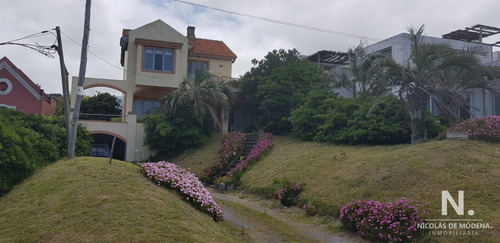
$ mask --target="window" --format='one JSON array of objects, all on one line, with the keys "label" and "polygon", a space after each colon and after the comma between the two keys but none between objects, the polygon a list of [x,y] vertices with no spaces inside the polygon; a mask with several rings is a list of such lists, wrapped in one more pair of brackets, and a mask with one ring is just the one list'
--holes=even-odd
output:
[{"label": "window", "polygon": [[165,72],[174,72],[174,50],[170,49],[163,49],[159,48],[145,47],[144,50],[144,70],[158,71]]},{"label": "window", "polygon": [[156,100],[134,100],[133,103],[133,111],[137,113],[137,118],[139,118],[145,115],[151,114],[152,111],[159,109],[160,105],[160,101]]},{"label": "window", "polygon": [[188,71],[187,76],[190,77],[194,77],[197,71],[199,70],[208,71],[208,64],[207,62],[195,61],[188,61]]}]

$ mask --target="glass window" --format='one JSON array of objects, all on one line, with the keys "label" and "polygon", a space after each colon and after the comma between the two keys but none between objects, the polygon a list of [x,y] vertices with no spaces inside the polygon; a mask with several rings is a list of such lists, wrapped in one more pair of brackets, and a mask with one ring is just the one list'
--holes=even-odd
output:
[{"label": "glass window", "polygon": [[150,70],[168,72],[173,72],[174,64],[174,51],[170,49],[153,48],[149,47],[144,47],[144,70]]},{"label": "glass window", "polygon": [[202,70],[207,71],[208,69],[208,64],[207,62],[193,61],[188,61],[188,77],[194,77],[196,73],[198,70]]},{"label": "glass window", "polygon": [[149,70],[153,70],[153,62],[154,58],[153,54],[154,50],[151,48],[145,48],[144,55],[144,69]]},{"label": "glass window", "polygon": [[137,118],[150,114],[155,110],[160,108],[160,105],[161,101],[155,100],[134,100],[133,103],[133,111],[137,113]]}]

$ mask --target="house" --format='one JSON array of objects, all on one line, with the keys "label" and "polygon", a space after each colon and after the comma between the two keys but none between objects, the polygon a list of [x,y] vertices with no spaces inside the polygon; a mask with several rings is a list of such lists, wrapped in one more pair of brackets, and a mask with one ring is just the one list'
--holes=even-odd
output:
[{"label": "house", "polygon": [[[124,68],[123,79],[119,80],[92,78],[86,77],[84,89],[96,87],[105,87],[114,89],[122,93],[122,122],[80,121],[99,143],[110,144],[111,138],[117,137],[118,144],[114,144],[118,152],[116,158],[131,161],[146,159],[151,153],[148,148],[143,145],[144,133],[144,125],[137,122],[138,118],[148,114],[154,109],[159,107],[161,99],[175,90],[186,77],[192,77],[199,70],[205,70],[217,76],[229,79],[232,73],[232,63],[238,58],[222,41],[197,38],[195,34],[195,27],[189,26],[185,36],[161,20],[158,20],[135,29],[123,29],[120,44],[121,49],[120,62]],[[73,100],[77,91],[77,77],[73,77],[72,95]],[[228,131],[228,119],[225,118],[223,130]]]},{"label": "house", "polygon": [[[301,57],[307,59],[311,62],[316,64],[324,68],[326,72],[331,73],[337,75],[344,75],[349,77],[351,75],[347,67],[349,63],[349,58],[347,52],[343,52],[323,50],[315,53],[311,55]],[[334,92],[340,95],[345,97],[352,98],[353,94],[345,88],[335,88]]]},{"label": "house", "polygon": [[[425,36],[423,40],[428,43],[443,43],[448,44],[457,50],[461,50],[473,47],[481,50],[486,54],[478,57],[483,65],[500,66],[500,51],[493,52],[493,46],[500,46],[498,43],[488,44],[483,42],[483,39],[489,36],[500,33],[500,29],[493,27],[482,25],[475,25],[465,30],[459,30],[443,35],[442,38]],[[471,109],[468,111],[460,111],[459,116],[465,119],[493,115],[500,115],[500,80],[493,80],[494,91],[479,88],[464,90],[463,94],[470,103]],[[409,61],[411,47],[408,33],[402,33],[395,36],[379,41],[366,47],[367,53],[375,53],[386,57],[391,58],[400,64],[405,64]],[[349,75],[347,71],[348,60],[340,58],[342,55],[337,52],[321,51],[307,57],[312,62],[324,67],[328,71],[338,75],[345,74]],[[440,116],[440,111],[431,98],[429,108],[432,114],[436,116]],[[337,89],[334,91],[348,98],[353,96],[344,89]]]},{"label": "house", "polygon": [[[482,25],[475,25],[464,30],[459,30],[451,32],[442,36],[443,38],[424,36],[423,41],[427,43],[449,44],[453,48],[459,50],[464,50],[468,48],[478,48],[485,54],[478,57],[482,64],[500,66],[499,52],[493,52],[493,46],[499,46],[498,43],[490,44],[484,43],[483,39],[489,36],[500,33],[500,29],[493,27]],[[500,80],[493,80],[494,91],[479,88],[464,90],[463,94],[470,103],[470,111],[460,111],[459,116],[464,119],[488,116],[489,115],[500,115]],[[367,53],[377,53],[390,58],[401,64],[405,64],[409,60],[410,50],[410,41],[408,32],[400,34],[367,46]],[[436,116],[440,116],[440,112],[431,98],[429,108],[432,114]]]},{"label": "house", "polygon": [[56,102],[52,97],[50,97],[21,70],[10,61],[7,57],[3,57],[0,61],[0,108],[9,108],[22,111],[26,113],[47,115],[45,114],[52,114],[55,112]]}]

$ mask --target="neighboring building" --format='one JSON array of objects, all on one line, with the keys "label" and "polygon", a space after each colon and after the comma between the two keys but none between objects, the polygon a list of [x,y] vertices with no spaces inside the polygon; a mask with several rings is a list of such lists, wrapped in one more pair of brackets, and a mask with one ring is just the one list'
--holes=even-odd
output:
[{"label": "neighboring building", "polygon": [[[195,33],[195,27],[188,26],[186,37],[161,20],[157,20],[136,29],[124,29],[120,40],[121,52],[120,62],[124,69],[123,80],[115,80],[91,78],[86,78],[84,89],[95,87],[108,87],[122,92],[122,108],[123,122],[81,121],[95,138],[99,138],[99,144],[110,144],[110,137],[115,136],[121,140],[118,150],[123,156],[117,157],[128,161],[132,161],[145,159],[150,155],[151,151],[143,145],[144,131],[143,124],[137,122],[137,118],[148,114],[154,109],[159,107],[161,99],[175,90],[186,77],[192,77],[198,69],[205,70],[219,77],[231,78],[232,64],[238,57],[221,41],[196,38]],[[77,78],[73,76],[72,98],[76,97],[77,87]],[[224,131],[228,131],[228,119],[225,117]]]},{"label": "neighboring building", "polygon": [[[441,38],[425,36],[423,42],[432,43],[445,43],[450,45],[455,49],[466,49],[472,47],[479,48],[486,54],[483,56],[477,56],[484,65],[496,66],[500,66],[500,52],[493,52],[493,46],[499,46],[499,43],[489,44],[483,43],[483,39],[494,34],[500,33],[500,29],[498,28],[481,25],[476,25],[465,30],[458,30],[445,35]],[[477,88],[463,91],[464,96],[470,101],[471,111],[461,111],[460,116],[465,119],[473,117],[481,117],[491,115],[500,115],[500,80],[493,80],[493,85],[495,90],[491,91]],[[367,46],[367,53],[376,53],[386,57],[391,58],[400,64],[406,64],[410,56],[410,41],[408,32],[397,35]],[[338,57],[342,55],[337,52],[322,51],[306,57],[312,62],[324,67],[327,70],[338,75],[346,74],[348,61]],[[431,99],[429,108],[433,115],[440,116],[440,111]],[[344,89],[334,90],[347,98],[353,96]],[[339,60],[340,62],[334,61]]]},{"label": "neighboring building", "polygon": [[50,97],[37,85],[18,68],[6,57],[3,57],[0,61],[0,108],[9,108],[22,111],[26,113],[39,114],[45,115],[54,113],[56,106],[56,100]]},{"label": "neighboring building", "polygon": [[[315,64],[324,68],[326,72],[333,74],[337,76],[345,75],[350,78],[351,74],[347,67],[349,63],[349,58],[347,52],[342,52],[322,50],[308,56],[302,56]],[[338,88],[333,90],[340,95],[345,97],[352,98],[353,94],[345,88]]]},{"label": "neighboring building", "polygon": [[[464,50],[468,48],[478,48],[483,51],[484,55],[478,57],[482,64],[487,65],[499,65],[498,52],[493,52],[493,46],[498,46],[498,43],[490,44],[483,43],[483,39],[491,35],[500,33],[500,29],[498,28],[481,25],[475,25],[465,30],[459,30],[443,35],[443,38],[424,36],[423,41],[427,43],[437,43],[448,44],[453,48],[459,50]],[[493,80],[494,91],[479,88],[464,90],[463,94],[466,99],[470,101],[471,111],[461,111],[458,115],[464,119],[494,115],[500,115],[500,80]],[[367,53],[378,53],[392,59],[401,64],[405,64],[408,62],[410,53],[410,39],[408,33],[403,33],[367,46]],[[440,115],[440,111],[431,98],[429,106],[431,113],[436,116]]]}]

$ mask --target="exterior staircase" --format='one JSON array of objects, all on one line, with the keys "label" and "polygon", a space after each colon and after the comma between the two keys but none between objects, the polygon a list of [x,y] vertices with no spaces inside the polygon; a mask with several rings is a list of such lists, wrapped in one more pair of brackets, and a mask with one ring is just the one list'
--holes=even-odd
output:
[{"label": "exterior staircase", "polygon": [[256,144],[258,139],[257,136],[250,134],[245,134],[246,138],[245,144],[244,145],[242,149],[236,156],[226,167],[223,172],[222,172],[213,178],[216,178],[222,176],[223,176],[232,169],[241,161],[246,160],[247,157]]}]

